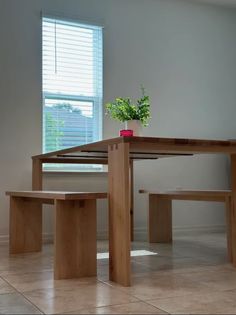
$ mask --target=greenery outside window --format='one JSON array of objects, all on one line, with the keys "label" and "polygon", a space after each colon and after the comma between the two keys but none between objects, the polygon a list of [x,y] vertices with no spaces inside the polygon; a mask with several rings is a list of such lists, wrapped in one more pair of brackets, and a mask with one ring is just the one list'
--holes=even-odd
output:
[{"label": "greenery outside window", "polygon": [[[102,28],[98,26],[84,24],[53,18],[43,17],[42,26],[42,64],[43,86],[43,151],[44,153],[80,145],[100,140],[102,135]],[[102,166],[96,165],[77,165],[47,164],[44,169],[49,170],[100,170]]]}]

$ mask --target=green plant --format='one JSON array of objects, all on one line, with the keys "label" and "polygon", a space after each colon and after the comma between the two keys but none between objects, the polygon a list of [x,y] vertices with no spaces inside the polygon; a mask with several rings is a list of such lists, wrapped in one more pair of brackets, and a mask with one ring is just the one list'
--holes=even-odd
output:
[{"label": "green plant", "polygon": [[142,96],[141,98],[137,100],[136,104],[133,104],[130,98],[116,98],[114,102],[107,103],[105,106],[106,108],[106,113],[110,115],[113,119],[123,122],[130,120],[139,120],[143,126],[147,126],[148,125],[148,121],[150,117],[150,100],[148,95],[146,95],[145,90],[143,86],[141,86]]}]

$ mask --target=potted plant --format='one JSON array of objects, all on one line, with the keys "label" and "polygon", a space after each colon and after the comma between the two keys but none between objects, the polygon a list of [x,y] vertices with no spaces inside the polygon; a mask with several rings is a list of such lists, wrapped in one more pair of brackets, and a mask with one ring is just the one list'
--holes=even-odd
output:
[{"label": "potted plant", "polygon": [[148,126],[148,121],[150,117],[150,103],[149,96],[145,94],[145,90],[143,86],[141,86],[142,95],[141,98],[136,101],[136,103],[133,103],[130,98],[116,98],[114,102],[106,103],[106,113],[110,115],[112,118],[121,122],[125,122],[125,128],[128,129],[133,130],[133,135],[137,136],[142,134],[141,133],[142,126]]}]

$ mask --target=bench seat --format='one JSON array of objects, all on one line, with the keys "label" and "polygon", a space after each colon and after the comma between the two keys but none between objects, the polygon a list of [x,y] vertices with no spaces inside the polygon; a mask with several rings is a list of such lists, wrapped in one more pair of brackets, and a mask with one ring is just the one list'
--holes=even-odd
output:
[{"label": "bench seat", "polygon": [[39,251],[42,249],[42,204],[53,204],[55,213],[54,217],[55,221],[54,234],[54,279],[63,279],[94,276],[97,274],[97,263],[96,258],[97,250],[96,237],[97,228],[96,199],[107,199],[107,193],[101,192],[82,192],[36,191],[7,191],[6,195],[10,196],[10,227],[9,231],[10,237],[10,254],[15,254]]},{"label": "bench seat", "polygon": [[98,199],[102,199],[107,198],[107,193],[103,192],[74,192],[54,191],[8,191],[7,190],[6,195],[10,196],[31,198],[40,199],[45,200],[43,199],[60,200],[79,200]]},{"label": "bench seat", "polygon": [[150,195],[155,195],[160,197],[158,198],[177,200],[182,200],[203,201],[216,201],[218,202],[225,201],[225,198],[227,198],[231,197],[231,190],[184,190],[180,189],[182,190],[173,190],[161,191],[157,191],[139,190],[140,193],[147,193]]},{"label": "bench seat", "polygon": [[184,189],[174,190],[160,191],[144,190],[142,189],[138,192],[148,194],[149,200],[148,230],[149,242],[152,243],[167,243],[172,242],[172,200],[204,201],[219,202],[225,203],[226,216],[227,234],[227,239],[228,255],[229,261],[232,261],[231,226],[231,190],[182,190]]}]

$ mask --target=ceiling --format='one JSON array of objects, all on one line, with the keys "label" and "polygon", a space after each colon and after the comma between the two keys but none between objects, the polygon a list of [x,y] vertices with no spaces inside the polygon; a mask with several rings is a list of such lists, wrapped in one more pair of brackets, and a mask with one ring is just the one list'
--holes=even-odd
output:
[{"label": "ceiling", "polygon": [[195,0],[193,1],[203,2],[201,3],[206,3],[215,4],[222,5],[230,7],[235,7],[236,9],[236,0]]}]

